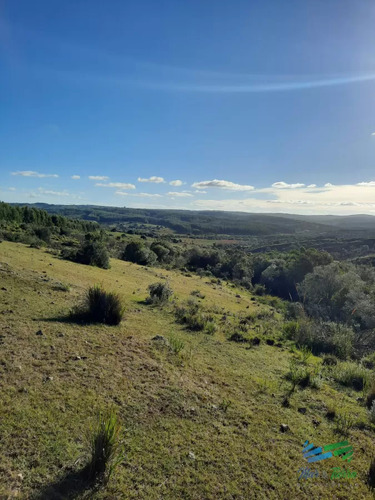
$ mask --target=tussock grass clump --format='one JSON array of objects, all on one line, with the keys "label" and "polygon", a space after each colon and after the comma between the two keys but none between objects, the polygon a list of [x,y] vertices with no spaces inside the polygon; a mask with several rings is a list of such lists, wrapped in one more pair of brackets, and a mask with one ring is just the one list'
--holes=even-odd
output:
[{"label": "tussock grass clump", "polygon": [[354,362],[344,362],[338,364],[333,371],[333,377],[336,381],[345,386],[350,387],[358,391],[362,390],[368,385],[370,376],[370,372],[358,364]]},{"label": "tussock grass clump", "polygon": [[346,436],[348,436],[351,428],[354,426],[355,422],[354,418],[349,414],[349,413],[345,412],[344,413],[340,413],[336,414],[335,421],[335,430],[338,434]]},{"label": "tussock grass clump", "polygon": [[213,334],[217,328],[214,318],[212,315],[203,311],[199,304],[192,300],[188,300],[185,305],[179,305],[175,307],[175,313],[176,319],[180,324],[185,324],[187,328],[193,331],[204,331],[209,334]]},{"label": "tussock grass clump", "polygon": [[111,411],[106,415],[100,414],[90,440],[90,461],[88,465],[88,470],[89,478],[94,481],[108,481],[116,468],[125,458],[125,454],[121,442],[121,426],[115,413]]},{"label": "tussock grass clump", "polygon": [[185,345],[183,341],[174,336],[171,336],[168,338],[170,347],[174,354],[178,355],[184,349]]},{"label": "tussock grass clump", "polygon": [[162,305],[160,304],[165,304],[169,300],[173,293],[172,289],[170,287],[168,282],[165,283],[161,282],[151,284],[148,288],[149,292],[149,296],[146,300],[147,303],[156,305],[157,304]]},{"label": "tussock grass clump", "polygon": [[83,321],[101,323],[109,325],[118,325],[122,319],[124,311],[119,295],[117,293],[105,291],[100,285],[95,285],[87,290],[86,296],[83,304],[72,310],[72,316]]}]

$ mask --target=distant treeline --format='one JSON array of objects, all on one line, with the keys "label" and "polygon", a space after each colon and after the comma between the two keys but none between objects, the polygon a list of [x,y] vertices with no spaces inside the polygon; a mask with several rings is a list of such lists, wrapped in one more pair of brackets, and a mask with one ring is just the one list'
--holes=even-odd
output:
[{"label": "distant treeline", "polygon": [[51,215],[45,210],[44,210],[29,206],[11,205],[4,202],[0,202],[0,221],[22,224],[29,224],[42,227],[55,227],[64,229],[79,230],[84,232],[97,230],[98,226],[96,223],[83,220],[73,219],[60,215],[55,214]]},{"label": "distant treeline", "polygon": [[61,205],[36,204],[34,205],[48,211],[71,217],[94,221],[103,224],[144,224],[168,228],[180,234],[205,235],[219,234],[228,235],[270,235],[278,233],[291,234],[298,232],[308,231],[321,232],[325,227],[319,224],[313,223],[307,221],[269,214],[251,214],[239,212],[201,211],[145,209],[138,209],[122,207],[107,207],[84,205],[67,206]]}]

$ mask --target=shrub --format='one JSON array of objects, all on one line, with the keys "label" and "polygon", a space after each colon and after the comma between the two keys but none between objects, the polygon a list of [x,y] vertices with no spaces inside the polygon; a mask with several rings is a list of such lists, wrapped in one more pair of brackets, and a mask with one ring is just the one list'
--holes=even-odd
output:
[{"label": "shrub", "polygon": [[333,375],[334,379],[341,384],[345,386],[350,387],[358,391],[363,390],[368,383],[369,379],[369,371],[358,364],[353,362],[344,362],[337,365],[334,370]]},{"label": "shrub", "polygon": [[309,348],[315,356],[323,353],[330,353],[335,355],[341,359],[345,359],[349,357],[354,349],[352,345],[354,336],[353,330],[348,326],[331,322],[316,322],[311,320],[303,319],[299,321],[290,321],[284,325],[284,331],[287,337],[292,339],[296,342],[298,346],[305,346]]},{"label": "shrub", "polygon": [[204,299],[205,297],[206,296],[199,291],[201,290],[193,290],[191,293],[191,295],[201,299]]},{"label": "shrub", "polygon": [[72,311],[72,315],[89,322],[97,322],[112,325],[117,325],[121,322],[124,310],[119,295],[113,292],[106,292],[100,285],[96,285],[89,288],[86,295],[85,300],[83,305]]},{"label": "shrub", "polygon": [[178,322],[186,325],[188,329],[195,331],[199,331],[206,330],[210,335],[216,331],[216,327],[213,316],[209,314],[202,311],[200,307],[195,301],[189,300],[186,305],[176,306],[175,311],[176,318]]},{"label": "shrub", "polygon": [[324,354],[322,358],[322,364],[328,366],[333,366],[337,365],[338,361],[337,357],[331,354]]},{"label": "shrub", "polygon": [[184,348],[185,346],[184,342],[177,338],[178,337],[170,336],[168,340],[169,340],[169,343],[170,347],[174,353],[174,354],[178,355]]},{"label": "shrub", "polygon": [[106,247],[102,241],[90,235],[86,235],[86,239],[77,251],[73,250],[67,250],[62,252],[62,258],[86,265],[90,265],[99,267],[105,269],[109,269],[109,257],[108,252]]},{"label": "shrub", "polygon": [[375,382],[373,379],[370,385],[369,383],[369,387],[366,398],[366,405],[369,409],[372,407],[373,403],[375,400]]},{"label": "shrub", "polygon": [[100,415],[95,428],[94,428],[90,442],[91,448],[91,458],[88,467],[89,475],[91,480],[108,480],[115,469],[124,459],[125,455],[120,443],[121,433],[121,426],[115,413],[112,411],[106,416]]},{"label": "shrub", "polygon": [[371,407],[369,411],[369,418],[371,422],[371,423],[375,424],[375,401],[373,401]]},{"label": "shrub", "polygon": [[348,413],[338,413],[336,416],[335,420],[336,428],[335,427],[336,432],[342,435],[346,436],[348,435],[350,430],[353,426],[355,422],[354,421],[353,417]]},{"label": "shrub", "polygon": [[149,292],[149,297],[145,300],[151,304],[164,304],[169,300],[173,293],[172,289],[170,287],[168,282],[165,283],[161,282],[151,284],[148,288]]},{"label": "shrub", "polygon": [[157,255],[140,241],[132,241],[126,246],[122,255],[122,259],[128,261],[142,265],[153,265],[157,259]]}]

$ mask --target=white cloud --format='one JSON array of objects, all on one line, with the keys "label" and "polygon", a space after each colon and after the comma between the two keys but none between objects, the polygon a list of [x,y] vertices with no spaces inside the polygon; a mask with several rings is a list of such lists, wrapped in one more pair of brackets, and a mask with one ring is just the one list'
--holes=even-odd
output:
[{"label": "white cloud", "polygon": [[71,177],[72,179],[76,180],[80,179],[80,175],[72,175]]},{"label": "white cloud", "polygon": [[114,188],[123,189],[134,189],[136,188],[134,184],[126,183],[115,182],[111,182],[109,183],[96,183],[95,186],[102,187]]},{"label": "white cloud", "polygon": [[151,178],[144,178],[138,177],[138,182],[142,182],[157,183],[163,183],[167,182],[163,179],[165,178],[154,176],[149,177]]},{"label": "white cloud", "polygon": [[327,183],[323,185],[325,186],[323,187],[329,188],[333,187],[333,184],[329,183]]},{"label": "white cloud", "polygon": [[187,192],[168,192],[167,195],[173,197],[179,197],[183,198],[189,197],[193,197],[193,195]]},{"label": "white cloud", "polygon": [[16,191],[16,188],[12,187],[9,187],[8,190],[11,191]]},{"label": "white cloud", "polygon": [[110,178],[107,176],[89,176],[88,178],[91,180],[95,180],[100,181],[108,180]]},{"label": "white cloud", "polygon": [[280,182],[276,182],[272,184],[273,189],[274,188],[281,189],[295,189],[305,187],[305,184],[297,183],[293,184],[289,184],[285,182],[281,181]]},{"label": "white cloud", "polygon": [[41,195],[61,196],[72,196],[66,191],[60,191],[46,190],[40,187],[39,186],[38,190]]},{"label": "white cloud", "polygon": [[43,178],[50,177],[55,178],[60,177],[56,174],[45,174],[39,173],[35,171],[18,171],[16,172],[12,172],[11,174],[15,176],[32,177]]},{"label": "white cloud", "polygon": [[306,187],[308,188],[315,188],[318,186],[315,184],[311,184]]},{"label": "white cloud", "polygon": [[194,193],[205,194],[207,194],[207,191],[201,190],[195,190]]},{"label": "white cloud", "polygon": [[206,181],[196,182],[192,184],[192,187],[198,189],[198,190],[208,188],[218,188],[227,190],[238,191],[249,191],[254,189],[254,186],[248,185],[242,185],[234,183],[229,181],[221,180],[213,179],[215,180],[210,180]]},{"label": "white cloud", "polygon": [[138,193],[140,194],[134,194],[134,196],[142,197],[147,198],[160,198],[163,196],[159,194],[142,193]]},{"label": "white cloud", "polygon": [[375,132],[374,132],[370,134],[373,136],[375,136]]},{"label": "white cloud", "polygon": [[168,183],[172,186],[178,187],[183,185],[183,182],[180,180],[173,180]]},{"label": "white cloud", "polygon": [[364,186],[371,187],[375,187],[375,181],[371,181],[367,182],[363,182],[357,183],[357,186]]},{"label": "white cloud", "polygon": [[115,194],[117,195],[124,196],[128,196],[128,193],[120,191],[116,191]]}]

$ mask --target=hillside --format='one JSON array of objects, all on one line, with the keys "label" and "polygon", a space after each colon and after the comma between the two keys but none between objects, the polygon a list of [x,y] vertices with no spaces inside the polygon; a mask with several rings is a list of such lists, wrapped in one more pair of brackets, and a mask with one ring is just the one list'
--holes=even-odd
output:
[{"label": "hillside", "polygon": [[[366,477],[373,451],[373,432],[367,424],[367,410],[356,401],[362,393],[338,387],[326,373],[320,388],[299,388],[291,395],[289,407],[283,407],[282,401],[291,384],[285,378],[292,359],[299,355],[291,343],[283,338],[281,314],[245,291],[226,283],[177,272],[144,267],[113,259],[109,271],[61,260],[44,250],[29,248],[19,243],[1,242],[0,247],[1,404],[0,413],[0,498],[178,499],[319,498],[373,498],[366,485]],[[126,458],[107,485],[97,491],[89,491],[77,482],[75,473],[87,459],[87,435],[99,410],[115,407],[125,428]],[[341,439],[334,422],[326,418],[327,409],[333,407],[343,416],[350,414],[353,421],[348,438],[354,449],[354,459],[344,468],[357,471],[357,479],[322,479],[298,480],[298,470],[308,464],[300,452],[306,439],[317,444],[335,443]],[[199,301],[218,318],[220,329],[213,335],[188,331],[176,323],[171,307],[152,307],[144,303],[149,284],[167,277],[178,301],[187,300],[196,289],[205,297]],[[96,283],[120,293],[126,308],[124,321],[118,326],[78,325],[69,320],[68,312],[81,298],[87,287]],[[249,338],[260,337],[260,346],[228,341],[227,332],[232,322],[249,314],[254,320],[249,329]],[[177,337],[185,344],[179,356],[160,342],[151,339],[156,336]],[[342,461],[336,457],[315,467],[329,473],[333,466],[343,467]],[[319,368],[322,359],[311,357],[308,363]],[[281,423],[289,426],[286,432],[280,432]],[[274,345],[267,345],[266,339],[274,341]]]}]

